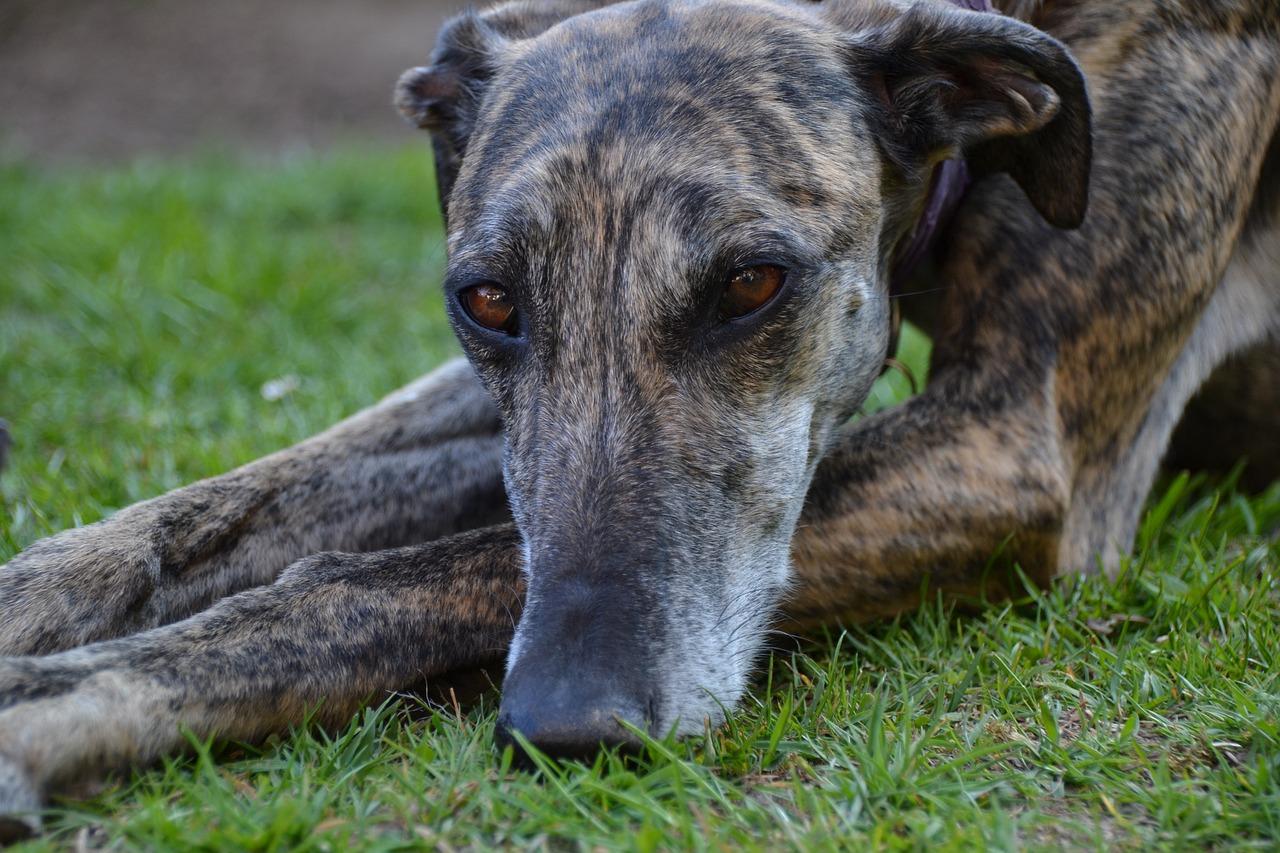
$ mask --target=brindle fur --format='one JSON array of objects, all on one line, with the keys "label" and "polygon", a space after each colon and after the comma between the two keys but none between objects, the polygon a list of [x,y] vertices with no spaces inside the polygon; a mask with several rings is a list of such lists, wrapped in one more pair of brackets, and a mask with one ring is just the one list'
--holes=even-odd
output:
[{"label": "brindle fur", "polygon": [[[851,37],[884,62],[930,49],[928,26],[968,13],[883,0],[838,0],[812,5],[643,1],[584,17],[598,2],[517,0],[448,28],[431,69],[409,73],[399,90],[400,108],[433,132],[442,187],[448,198],[452,271],[498,247],[526,253],[510,262],[612,282],[635,282],[628,263],[662,271],[635,293],[620,284],[607,302],[548,285],[528,296],[547,325],[529,341],[546,370],[532,378],[475,335],[463,339],[473,363],[455,362],[300,446],[34,544],[0,571],[0,688],[0,811],[29,811],[66,782],[99,769],[149,761],[182,745],[181,726],[203,736],[254,738],[299,721],[319,703],[323,718],[341,720],[366,699],[503,655],[526,602],[553,611],[565,553],[600,561],[625,604],[591,601],[599,609],[663,611],[694,636],[706,599],[668,586],[628,589],[622,571],[637,564],[706,565],[726,596],[716,618],[758,636],[784,583],[783,621],[800,626],[889,616],[916,605],[924,588],[955,596],[1002,595],[1009,581],[988,571],[993,552],[1044,584],[1063,572],[1112,569],[1131,544],[1142,503],[1180,419],[1178,454],[1244,401],[1265,477],[1278,473],[1274,436],[1280,395],[1280,144],[1280,14],[1270,0],[1005,3],[1004,7],[1068,44],[1089,83],[1094,129],[1087,217],[1072,231],[1082,201],[1036,170],[1035,150],[1001,142],[968,150],[978,169],[1015,174],[979,180],[964,202],[931,280],[902,304],[935,335],[929,386],[904,404],[847,426],[839,423],[866,391],[888,341],[883,266],[918,206],[937,140],[909,138],[869,100],[850,120],[849,90],[830,53]],[[736,342],[716,368],[680,373],[679,310],[690,255],[738,222],[720,187],[740,173],[751,210],[789,220],[815,247],[815,259],[880,269],[863,290],[832,272],[806,312],[781,312],[757,338]],[[749,563],[738,543],[790,547],[791,573],[742,581],[715,548]],[[633,675],[643,679],[706,645],[670,634]],[[725,52],[727,38],[743,90],[704,84],[690,70]],[[729,668],[710,677],[734,700],[758,642],[726,648]],[[684,683],[662,695],[645,720],[670,725],[672,708],[703,711]],[[1037,103],[1033,92],[1019,133],[1031,133],[1074,105]],[[600,80],[632,92],[634,110],[600,114]],[[523,620],[518,661],[537,657],[550,629]],[[1065,185],[1082,155],[1078,135],[1053,151]],[[916,15],[915,42],[874,43],[908,15]],[[555,101],[537,97],[539,79],[580,80]],[[794,395],[811,403],[809,430],[787,422]],[[690,142],[675,147],[645,134],[666,122]],[[1254,397],[1216,403],[1244,371]],[[610,304],[634,305],[645,322],[623,323]],[[645,465],[619,465],[635,448],[648,448]],[[638,140],[621,157],[611,138]],[[776,453],[775,436],[800,443]],[[587,474],[567,483],[557,469]]]}]

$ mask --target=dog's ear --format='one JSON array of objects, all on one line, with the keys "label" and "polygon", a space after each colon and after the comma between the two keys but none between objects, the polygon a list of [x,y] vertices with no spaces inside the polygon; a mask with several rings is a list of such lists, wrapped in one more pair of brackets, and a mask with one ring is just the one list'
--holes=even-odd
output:
[{"label": "dog's ear", "polygon": [[1007,172],[1021,187],[1045,220],[1059,227],[1076,227],[1082,222],[1087,205],[1091,149],[1090,108],[1083,75],[1064,45],[1034,27],[998,14],[952,10],[918,3],[886,22],[868,28],[850,37],[849,62],[871,95],[870,119],[888,157],[902,169],[917,172],[942,158],[963,153],[974,173]]},{"label": "dog's ear", "polygon": [[429,66],[411,68],[402,74],[395,87],[394,100],[398,109],[409,121],[431,132],[436,164],[436,178],[442,208],[447,210],[447,201],[457,174],[482,101],[485,87],[492,76],[507,39],[477,13],[466,13],[449,21],[441,31]]},{"label": "dog's ear", "polygon": [[428,66],[412,68],[403,73],[395,86],[394,104],[409,121],[431,132],[436,161],[437,180],[442,208],[447,211],[447,201],[458,172],[488,84],[495,73],[503,55],[513,42],[536,36],[569,17],[609,4],[616,0],[510,0],[479,13],[467,12],[447,22],[439,35]]}]

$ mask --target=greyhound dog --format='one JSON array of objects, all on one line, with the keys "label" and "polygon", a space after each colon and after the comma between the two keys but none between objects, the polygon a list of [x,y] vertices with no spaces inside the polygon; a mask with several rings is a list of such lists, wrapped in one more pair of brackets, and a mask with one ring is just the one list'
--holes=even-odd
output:
[{"label": "greyhound dog", "polygon": [[[701,731],[741,697],[770,625],[809,626],[896,615],[928,596],[991,599],[1069,571],[1108,571],[1130,547],[1144,499],[1180,421],[1178,446],[1212,464],[1203,432],[1229,420],[1264,470],[1274,472],[1279,405],[1280,13],[1273,0],[1010,0],[997,11],[972,11],[943,0],[546,0],[517,0],[449,23],[428,66],[407,72],[396,90],[399,109],[432,134],[447,225],[446,306],[466,355],[301,445],[31,545],[0,572],[0,812],[24,815],[66,783],[101,769],[144,762],[184,746],[181,730],[251,740],[304,720],[343,721],[368,699],[508,655],[498,738],[518,732],[552,756],[577,757],[647,732]],[[931,267],[907,282],[903,306],[935,339],[928,387],[897,407],[851,422],[885,361],[892,331],[890,272],[930,204],[941,162],[963,158],[973,179]],[[1250,395],[1213,393],[1245,374]]]}]

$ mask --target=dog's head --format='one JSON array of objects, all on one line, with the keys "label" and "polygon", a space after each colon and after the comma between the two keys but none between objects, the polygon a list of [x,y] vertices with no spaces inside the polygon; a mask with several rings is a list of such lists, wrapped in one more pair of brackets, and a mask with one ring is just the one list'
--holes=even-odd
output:
[{"label": "dog's head", "polygon": [[889,334],[885,279],[892,254],[923,204],[932,167],[962,153],[976,170],[1009,172],[1047,220],[1069,226],[1083,216],[1089,157],[1088,109],[1081,74],[1060,43],[1016,20],[938,5],[854,0],[819,4],[728,0],[642,0],[596,9],[592,3],[522,1],[453,21],[442,34],[432,66],[406,72],[396,93],[402,111],[433,133],[448,224],[447,306],[457,334],[505,419],[507,490],[527,551],[528,601],[511,649],[501,719],[547,750],[569,755],[626,738],[617,717],[654,732],[699,730],[739,699],[773,610],[788,583],[789,545],[813,472],[836,430],[862,403],[883,362]]}]

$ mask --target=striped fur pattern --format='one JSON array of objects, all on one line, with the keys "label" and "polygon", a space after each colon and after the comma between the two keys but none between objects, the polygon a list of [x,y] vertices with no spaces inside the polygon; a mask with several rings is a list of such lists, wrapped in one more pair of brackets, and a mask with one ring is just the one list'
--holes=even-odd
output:
[{"label": "striped fur pattern", "polygon": [[[407,72],[396,91],[400,110],[432,133],[449,228],[448,305],[467,356],[304,444],[36,544],[0,570],[0,723],[0,805],[11,837],[32,829],[27,811],[69,780],[181,748],[180,725],[202,735],[254,738],[297,721],[317,702],[336,721],[370,697],[511,653],[503,714],[509,726],[605,687],[627,717],[650,730],[698,729],[739,698],[769,623],[801,627],[902,613],[928,588],[957,597],[1002,594],[1015,564],[1043,583],[1066,571],[1110,569],[1131,543],[1141,505],[1173,433],[1192,435],[1241,404],[1258,431],[1274,430],[1280,389],[1279,203],[1280,15],[1268,0],[1005,3],[1005,17],[962,11],[932,0],[644,0],[611,6],[580,0],[517,0],[448,25],[429,65]],[[929,387],[901,406],[849,424],[886,355],[886,269],[924,199],[934,162],[964,152],[979,175],[933,271],[902,304],[936,339]],[[781,295],[745,323],[716,323],[714,301],[726,270],[763,261],[787,268]],[[498,337],[470,323],[456,296],[477,281],[500,281],[516,298],[519,336]],[[1244,364],[1258,392],[1224,402],[1219,388]]]}]

